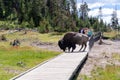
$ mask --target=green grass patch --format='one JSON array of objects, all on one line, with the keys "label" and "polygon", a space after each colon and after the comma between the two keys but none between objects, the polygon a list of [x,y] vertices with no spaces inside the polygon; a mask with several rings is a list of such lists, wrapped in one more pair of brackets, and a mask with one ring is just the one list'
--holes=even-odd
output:
[{"label": "green grass patch", "polygon": [[95,71],[94,70],[92,74],[93,76],[92,80],[120,80],[120,66],[115,66],[107,65],[105,69],[99,68]]}]

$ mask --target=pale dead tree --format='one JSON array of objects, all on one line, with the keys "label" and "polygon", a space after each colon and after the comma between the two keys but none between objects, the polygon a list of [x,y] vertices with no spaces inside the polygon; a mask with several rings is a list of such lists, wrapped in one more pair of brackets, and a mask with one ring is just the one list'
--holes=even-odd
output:
[{"label": "pale dead tree", "polygon": [[86,20],[88,17],[88,13],[90,10],[88,7],[87,3],[85,2],[81,4],[80,7],[80,18],[83,18],[81,19]]}]

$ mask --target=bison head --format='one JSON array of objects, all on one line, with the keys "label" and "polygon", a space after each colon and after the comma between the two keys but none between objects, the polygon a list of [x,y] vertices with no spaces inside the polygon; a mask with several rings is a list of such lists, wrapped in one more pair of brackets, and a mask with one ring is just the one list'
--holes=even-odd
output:
[{"label": "bison head", "polygon": [[66,47],[63,40],[59,40],[58,43],[58,45],[60,48],[61,49],[64,51],[65,51]]}]

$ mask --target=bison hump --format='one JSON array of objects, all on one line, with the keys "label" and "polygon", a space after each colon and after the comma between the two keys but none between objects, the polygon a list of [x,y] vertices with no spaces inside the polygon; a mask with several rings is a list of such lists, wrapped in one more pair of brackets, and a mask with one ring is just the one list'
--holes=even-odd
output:
[{"label": "bison hump", "polygon": [[63,40],[67,41],[68,40],[72,39],[76,34],[76,32],[69,32],[65,34],[63,38]]}]

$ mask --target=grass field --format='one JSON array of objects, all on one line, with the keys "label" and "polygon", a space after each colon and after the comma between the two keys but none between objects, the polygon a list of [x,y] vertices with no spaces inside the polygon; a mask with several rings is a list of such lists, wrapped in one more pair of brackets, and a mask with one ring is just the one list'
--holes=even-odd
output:
[{"label": "grass field", "polygon": [[[58,39],[62,38],[61,37],[61,35],[56,35],[56,33],[42,34],[40,34],[36,32],[28,31],[27,34],[24,34],[24,31],[20,31],[22,32],[17,32],[9,34],[6,34],[5,36],[7,39],[7,41],[0,41],[0,80],[8,80],[13,77],[19,74],[24,71],[29,69],[42,62],[58,55],[59,54],[61,53],[59,52],[51,51],[47,51],[42,49],[30,46],[31,43],[35,41],[46,42],[57,43]],[[10,46],[10,42],[14,40],[15,39],[19,39],[21,41],[21,45],[18,47],[16,47]],[[1,35],[2,33],[2,32],[0,33]]]}]

